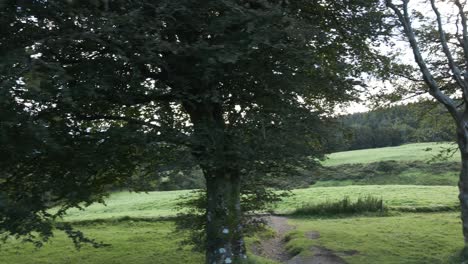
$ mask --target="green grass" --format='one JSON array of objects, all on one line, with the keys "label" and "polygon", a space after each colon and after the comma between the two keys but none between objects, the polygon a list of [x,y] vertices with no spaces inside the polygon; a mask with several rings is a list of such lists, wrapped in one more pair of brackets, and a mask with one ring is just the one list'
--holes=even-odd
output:
[{"label": "green grass", "polygon": [[[126,192],[114,193],[107,200],[108,207],[96,205],[84,211],[75,211],[64,220],[84,220],[88,222],[78,222],[79,228],[91,237],[113,245],[107,248],[95,249],[86,246],[79,252],[75,251],[71,242],[62,233],[57,233],[51,244],[46,244],[41,250],[35,250],[30,244],[23,244],[13,240],[1,247],[0,263],[4,264],[52,263],[56,264],[67,263],[103,263],[161,263],[203,263],[203,254],[193,252],[186,248],[180,248],[179,243],[184,236],[171,234],[174,227],[171,221],[113,221],[113,219],[124,216],[135,217],[147,217],[170,216],[176,213],[172,208],[178,195],[190,193],[182,190],[181,192],[155,192],[138,194]],[[291,237],[288,248],[293,251],[299,252],[309,249],[310,243],[318,243],[336,250],[354,249],[364,253],[350,257],[351,263],[399,263],[407,259],[404,263],[437,263],[455,253],[462,241],[460,224],[456,213],[433,214],[429,213],[421,214],[405,213],[395,217],[359,217],[321,220],[317,219],[296,219],[290,222],[298,225],[298,232],[305,232],[310,229],[320,231],[322,235],[321,239],[313,242],[299,234],[297,238]],[[457,206],[457,188],[450,186],[405,186],[388,185],[378,186],[316,187],[292,191],[297,195],[286,199],[278,205],[277,211],[284,213],[290,212],[306,203],[314,202],[337,201],[348,195],[349,199],[370,195],[382,198],[387,206],[393,208],[434,208],[442,206]],[[274,262],[253,256],[248,263],[269,264]],[[91,221],[102,218],[107,219],[103,221]]]},{"label": "green grass", "polygon": [[[362,163],[360,164],[382,161],[388,160],[403,161],[428,160],[445,148],[452,148],[456,146],[450,143],[415,143],[413,144],[408,144],[395,147],[390,147],[371,149],[349,151],[330,154],[328,159],[322,163],[326,166],[333,166],[345,164],[353,164]],[[458,161],[459,157],[456,153],[449,161]],[[427,149],[431,149],[430,151],[426,151]]]},{"label": "green grass", "polygon": [[[298,208],[308,204],[333,204],[348,196],[350,202],[362,197],[370,196],[382,199],[386,207],[401,212],[394,212],[385,217],[356,216],[345,218],[295,218],[289,222],[297,227],[296,231],[290,234],[287,249],[294,253],[311,254],[310,247],[318,244],[336,251],[357,250],[358,254],[351,256],[342,255],[350,263],[459,263],[455,256],[463,245],[460,221],[456,212],[433,213],[407,213],[412,212],[454,210],[458,205],[458,191],[456,185],[456,157],[449,163],[439,163],[427,166],[423,163],[449,144],[421,143],[389,148],[334,153],[324,164],[334,171],[329,180],[321,179],[313,187],[293,190],[294,196],[288,197],[277,205],[275,212],[283,214],[291,213]],[[85,245],[79,252],[75,250],[71,241],[59,232],[42,249],[36,250],[29,244],[24,244],[12,239],[0,247],[0,263],[11,264],[75,263],[84,264],[99,263],[106,264],[133,263],[137,264],[152,263],[203,263],[203,254],[194,252],[186,247],[181,247],[179,243],[184,238],[183,234],[173,235],[174,223],[153,218],[172,217],[178,213],[175,207],[180,196],[187,195],[190,191],[140,193],[116,192],[106,199],[107,206],[97,203],[83,210],[72,209],[63,220],[76,222],[80,230],[91,237],[113,245],[98,250]],[[248,264],[273,264],[274,262],[255,256],[250,256]],[[317,231],[322,235],[314,241],[306,237],[306,232]],[[256,242],[259,238],[247,238],[248,245]],[[418,185],[391,185],[396,184],[422,184]],[[152,221],[135,221],[148,218]],[[387,185],[366,185],[362,184],[391,184]],[[432,152],[423,150],[433,148]],[[328,187],[335,185],[352,185]],[[127,220],[114,221],[123,218]],[[363,163],[358,165],[348,164]]]},{"label": "green grass", "polygon": [[[276,206],[275,212],[283,214],[290,213],[296,209],[301,207],[305,204],[313,203],[318,204],[330,201],[337,201],[347,197],[354,200],[359,197],[372,196],[382,198],[386,206],[390,208],[420,208],[453,207],[458,205],[458,189],[454,186],[422,186],[400,185],[377,185],[365,186],[355,185],[353,186],[325,187],[315,187],[293,190],[293,196],[286,198]],[[115,219],[123,217],[140,218],[154,218],[175,216],[178,212],[174,207],[180,195],[187,195],[191,191],[173,191],[171,192],[157,192],[141,193],[119,192],[111,194],[106,201],[107,206],[100,204],[96,204],[89,207],[84,210],[71,209],[69,213],[64,219],[67,221],[81,221],[99,219]]]},{"label": "green grass", "polygon": [[[254,236],[249,236],[245,238],[245,240],[248,250],[249,251],[254,247],[259,247],[262,240],[272,238],[275,234],[271,229],[267,229],[267,230],[260,231],[253,235]],[[271,260],[261,256],[259,256],[252,254],[252,252],[248,252],[248,258],[251,264],[281,264],[276,261]]]},{"label": "green grass", "polygon": [[[452,206],[457,203],[457,192],[455,188],[438,186],[427,187],[423,186],[357,186],[348,188],[317,188],[300,189],[292,192],[299,195],[287,199],[278,206],[278,212],[287,212],[299,207],[304,203],[319,203],[324,201],[341,199],[345,196],[354,197],[361,195],[377,195],[382,196],[386,204],[390,206]],[[135,218],[171,217],[177,214],[175,207],[179,196],[189,194],[191,191],[171,191],[167,192],[133,193],[125,192],[116,192],[106,199],[107,206],[100,204],[94,204],[83,211],[75,209],[69,210],[66,221],[78,221],[98,219],[119,218],[129,216]],[[451,165],[440,164],[437,169],[437,164],[422,168],[420,164],[413,168],[414,164],[397,173],[387,173],[378,171],[380,165],[376,163],[377,168],[368,168],[373,164],[355,166],[350,168],[342,167],[333,173],[338,177],[342,177],[337,180],[320,180],[313,186],[319,186],[389,184],[456,185],[457,177]],[[399,159],[427,159],[437,152],[423,151],[427,148],[438,149],[449,146],[449,144],[425,143],[418,143],[397,147],[343,152],[332,154],[331,159],[326,161],[327,165],[344,163],[341,159],[350,160],[354,159],[364,163],[369,163],[372,159],[381,161],[389,158],[398,160],[396,155],[400,155]],[[378,172],[375,177],[368,176],[369,172]],[[446,168],[451,167],[450,172],[441,172]],[[390,167],[403,166],[398,163]]]},{"label": "green grass", "polygon": [[374,177],[369,177],[357,179],[335,180],[320,180],[315,183],[314,186],[319,187],[343,186],[352,185],[437,185],[456,186],[458,183],[458,176],[459,172],[451,172],[453,171],[442,173],[427,173],[420,170],[415,169],[411,169],[398,174],[393,174],[385,175]]},{"label": "green grass", "polygon": [[437,207],[456,207],[458,204],[458,189],[454,186],[418,186],[396,185],[383,185],[363,186],[353,185],[355,186],[331,187],[315,187],[304,189],[292,190],[293,196],[286,198],[277,205],[276,212],[288,214],[305,204],[315,203],[316,204],[332,201],[337,201],[349,196],[353,201],[359,197],[371,196],[376,197],[381,197],[387,207],[395,209],[401,208],[410,210],[414,208],[415,211],[419,208],[424,211],[432,208],[437,211]]},{"label": "green grass", "polygon": [[119,218],[129,216],[133,218],[154,218],[175,216],[178,212],[175,208],[180,197],[191,193],[191,191],[173,191],[161,192],[133,193],[124,191],[112,193],[106,200],[106,205],[100,204],[94,204],[88,207],[84,210],[73,209],[69,210],[67,215],[65,218],[66,221],[79,221],[97,219]]},{"label": "green grass", "polygon": [[[96,249],[85,244],[78,252],[71,241],[62,232],[56,232],[54,237],[40,249],[36,249],[30,244],[11,239],[5,244],[0,246],[0,263],[5,264],[122,264],[151,264],[155,263],[162,264],[191,263],[190,264],[204,263],[204,253],[196,252],[189,247],[179,244],[185,237],[183,233],[173,233],[175,227],[173,221],[134,221],[130,220],[124,221],[109,221],[90,221],[78,223],[77,228],[85,233],[89,237],[110,245],[105,247]],[[276,262],[250,254],[248,260],[245,264],[278,264]],[[248,237],[247,243],[253,243],[253,239]]]},{"label": "green grass", "polygon": [[[461,232],[461,226],[458,213],[426,213],[422,214],[405,214],[400,216],[386,217],[358,217],[335,219],[293,219],[288,222],[298,228],[289,235],[288,249],[293,253],[309,254],[312,246],[323,246],[336,252],[351,264],[378,263],[391,264],[403,263],[407,264],[440,263],[460,263],[457,256],[463,246],[463,238]],[[320,238],[314,240],[307,238],[306,234],[312,231],[320,232]],[[343,252],[357,250],[357,254],[348,257]]]},{"label": "green grass", "polygon": [[[458,189],[453,186],[421,186],[399,185],[380,185],[365,186],[356,185],[352,186],[328,187],[315,187],[293,190],[293,196],[286,198],[276,206],[275,212],[283,214],[291,212],[305,204],[313,203],[317,204],[329,201],[337,201],[347,197],[354,200],[359,197],[372,196],[382,198],[386,206],[390,208],[396,208],[403,207],[408,209],[447,207],[456,207],[458,204]],[[111,194],[106,201],[107,206],[100,204],[96,204],[89,207],[84,210],[71,209],[69,213],[64,219],[67,221],[81,221],[99,219],[115,219],[123,217],[140,218],[154,218],[175,216],[178,212],[174,207],[180,195],[187,195],[191,191],[173,191],[171,192],[157,192],[141,193],[119,192]]]},{"label": "green grass", "polygon": [[151,263],[165,264],[184,263],[203,263],[204,257],[202,253],[196,253],[185,247],[180,247],[181,236],[176,236],[172,234],[174,227],[173,223],[168,221],[151,222],[137,221],[125,221],[127,222],[109,223],[94,223],[90,225],[79,226],[79,229],[91,237],[112,245],[104,248],[96,249],[85,245],[80,251],[76,251],[71,241],[65,237],[62,233],[56,233],[56,235],[51,241],[42,248],[38,250],[34,248],[29,244],[24,244],[17,241],[10,241],[1,247],[0,263],[5,264],[44,264],[48,263],[53,264],[112,264],[121,264],[136,263],[140,264]]}]

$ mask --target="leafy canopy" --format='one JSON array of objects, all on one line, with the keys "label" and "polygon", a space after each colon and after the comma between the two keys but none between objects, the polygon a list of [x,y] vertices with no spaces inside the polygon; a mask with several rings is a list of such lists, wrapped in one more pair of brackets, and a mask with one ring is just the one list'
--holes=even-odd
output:
[{"label": "leafy canopy", "polygon": [[[148,173],[177,171],[198,165],[204,170],[226,164],[240,169],[243,175],[264,178],[313,164],[311,157],[320,157],[323,152],[320,136],[323,117],[332,110],[335,104],[355,98],[362,71],[385,71],[385,65],[370,43],[386,33],[387,29],[380,26],[382,15],[379,1],[223,0],[214,1],[172,0],[153,1],[145,0],[71,0],[67,1],[41,0],[21,1],[8,0],[0,2],[0,150],[0,229],[11,234],[32,238],[32,230],[46,237],[50,236],[54,219],[63,215],[66,209],[101,200],[111,185],[122,184],[136,188]],[[55,214],[47,209],[55,206],[62,206]],[[219,139],[224,147],[219,150]]]}]

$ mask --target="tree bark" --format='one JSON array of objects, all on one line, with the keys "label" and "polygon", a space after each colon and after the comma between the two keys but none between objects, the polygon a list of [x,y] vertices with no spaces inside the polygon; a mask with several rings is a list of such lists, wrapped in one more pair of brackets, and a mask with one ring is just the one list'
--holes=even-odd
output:
[{"label": "tree bark", "polygon": [[206,264],[220,264],[239,263],[246,258],[245,252],[245,248],[242,231],[240,199],[240,177],[238,171],[206,171],[207,195],[207,206],[206,233],[207,237],[206,260]]},{"label": "tree bark", "polygon": [[189,115],[194,126],[194,143],[192,147],[194,155],[198,159],[205,176],[207,189],[206,226],[206,264],[220,264],[241,263],[246,257],[246,251],[243,238],[241,217],[240,196],[241,181],[240,170],[236,164],[236,155],[232,154],[231,142],[227,134],[221,105],[210,102],[188,102],[183,105]]},{"label": "tree bark", "polygon": [[461,169],[459,177],[459,185],[458,183],[459,191],[459,198],[461,210],[462,229],[465,243],[465,248],[468,248],[468,139],[468,131],[463,122],[458,127],[457,137],[458,145],[460,150],[461,158]]}]

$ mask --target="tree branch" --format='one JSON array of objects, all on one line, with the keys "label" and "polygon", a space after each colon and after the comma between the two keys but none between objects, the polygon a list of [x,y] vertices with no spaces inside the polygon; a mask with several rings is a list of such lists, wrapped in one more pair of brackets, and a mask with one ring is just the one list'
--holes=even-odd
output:
[{"label": "tree branch", "polygon": [[444,105],[455,120],[459,120],[459,114],[456,108],[455,102],[448,96],[441,92],[440,88],[427,66],[425,61],[422,56],[413,29],[412,29],[408,13],[408,0],[403,0],[403,8],[404,14],[393,4],[391,0],[386,1],[388,7],[394,11],[398,18],[400,22],[403,26],[405,35],[406,35],[410,43],[416,63],[417,63],[423,75],[423,79],[429,88],[429,93],[438,101]]},{"label": "tree branch", "polygon": [[394,72],[396,73],[392,73],[397,76],[408,80],[414,82],[424,82],[424,79],[420,79],[412,77],[413,76],[408,76],[401,73],[398,73]]},{"label": "tree branch", "polygon": [[463,47],[464,41],[463,43],[463,39],[460,36],[459,21],[460,23],[460,13],[459,15],[458,13],[457,18],[455,22],[455,25],[456,29],[455,36],[457,40],[459,45],[457,46]]},{"label": "tree branch", "polygon": [[120,116],[112,115],[107,115],[95,114],[91,115],[75,114],[76,117],[81,120],[86,121],[104,120],[119,121],[123,121],[127,122],[131,124],[135,124],[148,126],[160,129],[161,128],[160,126],[137,119],[129,117]]},{"label": "tree branch", "polygon": [[177,100],[178,98],[177,96],[170,94],[159,94],[137,95],[130,95],[132,94],[128,95],[115,97],[110,96],[105,99],[112,103],[128,106],[148,103],[157,101],[166,102],[173,102]]},{"label": "tree branch", "polygon": [[[447,58],[449,66],[453,74],[453,76],[457,84],[462,88],[464,100],[468,102],[468,86],[465,80],[463,80],[460,69],[454,59],[448,46],[445,33],[443,29],[441,15],[438,9],[435,4],[435,0],[431,0],[431,6],[436,16],[438,27],[439,36],[443,50],[443,51]],[[466,23],[463,29],[464,35],[466,30]],[[463,36],[464,44],[466,41],[465,36]],[[462,21],[464,20],[462,17]]]},{"label": "tree branch", "polygon": [[[462,44],[464,53],[465,61],[467,64],[468,62],[468,35],[467,20],[463,10],[463,6],[460,2],[459,0],[455,0],[454,2],[458,9],[459,13],[459,18],[461,19],[462,29],[462,38],[463,40],[461,44]],[[458,30],[458,26],[457,24],[457,28]]]}]

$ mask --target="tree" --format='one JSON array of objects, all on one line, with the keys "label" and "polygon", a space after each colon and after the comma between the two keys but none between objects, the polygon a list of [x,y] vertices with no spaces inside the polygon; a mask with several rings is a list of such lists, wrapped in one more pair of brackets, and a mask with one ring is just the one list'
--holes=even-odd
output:
[{"label": "tree", "polygon": [[[334,120],[341,125],[341,130],[337,129],[329,132],[330,136],[336,136],[347,132],[347,137],[342,137],[338,144],[329,141],[326,145],[332,145],[333,152],[360,149],[393,146],[407,143],[422,142],[432,142],[453,141],[455,137],[451,132],[455,127],[450,117],[445,108],[436,102],[427,99],[413,103],[397,105],[389,107],[375,109],[368,112],[351,114],[339,116]],[[385,98],[385,102],[394,102]]]},{"label": "tree", "polygon": [[[437,3],[433,0],[429,1],[433,17],[426,16],[420,12],[412,10],[409,6],[409,0],[404,0],[396,4],[392,0],[387,0],[387,5],[394,12],[412,50],[419,71],[423,79],[414,78],[414,71],[411,71],[411,66],[405,67],[402,75],[409,79],[415,80],[417,84],[410,88],[416,87],[420,91],[427,92],[447,109],[456,125],[458,147],[460,151],[462,165],[459,180],[459,198],[461,206],[461,216],[463,224],[463,232],[466,248],[468,241],[468,128],[467,123],[468,115],[468,28],[466,14],[466,1],[457,0]],[[449,10],[448,14],[439,11],[442,4],[445,10]],[[412,24],[416,24],[416,20],[418,24],[418,29],[414,29]],[[435,21],[437,26],[434,28],[430,23]],[[419,6],[417,10],[423,10],[424,6]],[[426,86],[417,86],[422,82]]]},{"label": "tree", "polygon": [[[240,196],[241,178],[267,178],[272,174],[285,173],[290,169],[309,167],[322,154],[319,138],[322,116],[333,109],[335,104],[353,99],[362,71],[385,70],[375,49],[367,44],[387,32],[381,25],[382,11],[378,1],[282,1],[220,0],[216,1],[166,0],[157,2],[146,0],[35,1],[4,1],[1,15],[3,22],[0,52],[1,109],[2,114],[0,147],[6,151],[2,154],[0,188],[2,229],[18,236],[30,235],[36,230],[45,238],[50,237],[54,219],[63,215],[67,208],[102,199],[108,185],[117,182],[125,183],[136,172],[171,171],[196,164],[202,169],[207,184],[206,233],[207,240],[206,263],[239,263],[245,256],[241,221]],[[67,226],[59,226],[77,240],[83,236]],[[63,208],[53,215],[47,209],[58,205]]]}]

